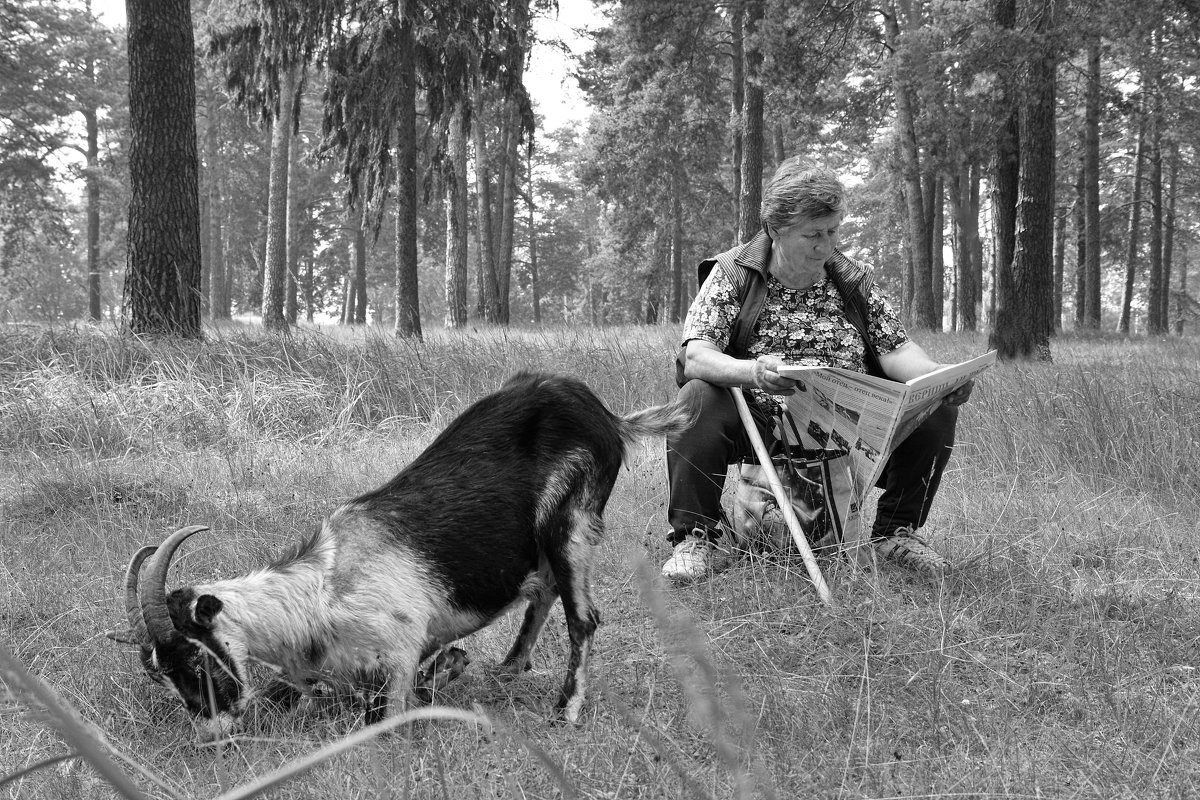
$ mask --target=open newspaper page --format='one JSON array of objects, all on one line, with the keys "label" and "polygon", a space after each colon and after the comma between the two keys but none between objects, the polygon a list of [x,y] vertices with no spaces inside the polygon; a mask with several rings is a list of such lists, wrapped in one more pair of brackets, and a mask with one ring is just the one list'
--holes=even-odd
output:
[{"label": "open newspaper page", "polygon": [[861,521],[862,502],[881,474],[887,459],[898,445],[938,407],[944,397],[995,363],[995,351],[969,361],[949,366],[906,383],[902,383],[838,368],[792,366],[780,368],[780,374],[797,381],[797,392],[787,398],[787,406],[796,427],[787,433],[803,447],[836,451],[841,453],[830,461],[835,496],[827,498],[841,526],[842,541],[853,547],[862,538]]}]

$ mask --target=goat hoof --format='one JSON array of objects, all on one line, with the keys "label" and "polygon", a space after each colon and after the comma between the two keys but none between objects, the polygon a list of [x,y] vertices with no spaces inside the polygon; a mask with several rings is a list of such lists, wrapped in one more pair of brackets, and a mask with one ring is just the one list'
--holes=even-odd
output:
[{"label": "goat hoof", "polygon": [[582,726],[581,719],[582,699],[571,700],[562,696],[555,706],[551,722],[555,724],[566,724],[576,727]]},{"label": "goat hoof", "polygon": [[465,671],[471,660],[467,653],[459,647],[448,647],[439,651],[425,668],[419,671],[414,681],[413,692],[418,699],[427,703],[432,701],[433,695],[461,676]]}]

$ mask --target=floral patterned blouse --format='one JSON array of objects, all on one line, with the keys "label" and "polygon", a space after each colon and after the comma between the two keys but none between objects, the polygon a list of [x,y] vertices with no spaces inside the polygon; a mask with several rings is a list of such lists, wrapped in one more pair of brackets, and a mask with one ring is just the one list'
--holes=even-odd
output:
[{"label": "floral patterned blouse", "polygon": [[[809,366],[831,366],[866,373],[863,341],[856,328],[846,318],[843,300],[832,280],[826,278],[801,291],[789,288],[768,274],[766,298],[749,343],[749,358],[765,354],[778,356],[790,364]],[[696,338],[710,342],[723,351],[728,346],[731,329],[740,307],[736,291],[722,269],[715,268],[700,289],[689,310],[684,324],[683,343]],[[878,353],[887,354],[910,340],[898,315],[876,285],[872,287],[867,302],[869,311],[868,332]],[[770,396],[755,389],[754,394],[760,403]]]}]

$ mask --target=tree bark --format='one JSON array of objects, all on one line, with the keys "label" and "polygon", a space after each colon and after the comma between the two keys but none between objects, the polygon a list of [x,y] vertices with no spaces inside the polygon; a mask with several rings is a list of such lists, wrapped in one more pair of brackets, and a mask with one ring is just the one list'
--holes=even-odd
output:
[{"label": "tree bark", "polygon": [[932,285],[932,239],[922,181],[919,146],[915,128],[916,113],[914,90],[904,72],[899,41],[900,31],[897,8],[894,3],[884,18],[888,41],[893,50],[891,75],[896,112],[894,121],[897,147],[901,169],[901,190],[903,194],[912,268],[911,296],[912,300],[910,324],[913,328],[929,330],[941,327],[936,323]]},{"label": "tree bark", "polygon": [[[99,263],[100,207],[99,157],[98,134],[98,111],[93,105],[83,109],[86,137],[86,168],[85,173],[86,195],[86,242],[88,277],[87,287],[89,319],[99,322],[102,318],[101,297],[101,279]],[[89,58],[86,65],[86,73],[90,84],[95,82],[94,61]]]},{"label": "tree bark", "polygon": [[[1006,290],[1004,284],[1012,264],[1015,246],[1016,212],[1020,166],[1018,105],[1016,90],[1010,79],[1004,79],[1000,107],[1008,112],[997,131],[992,194],[993,201],[996,280],[993,284],[993,301]],[[997,0],[994,9],[994,20],[1001,29],[1010,29],[1016,26],[1016,0]]]},{"label": "tree bark", "polygon": [[510,322],[510,298],[515,229],[517,171],[519,160],[520,116],[515,102],[510,97],[505,104],[504,158],[501,170],[499,211],[500,217],[497,265],[498,311],[498,323],[506,325]]},{"label": "tree bark", "polygon": [[967,331],[976,331],[978,326],[976,307],[976,245],[979,237],[977,217],[972,207],[970,198],[971,186],[970,166],[966,159],[961,159],[955,174],[949,177],[947,194],[954,223],[956,246],[956,257],[955,306],[957,310],[957,329]]},{"label": "tree bark", "polygon": [[1100,143],[1099,130],[1101,103],[1100,93],[1101,73],[1099,40],[1094,36],[1088,45],[1087,85],[1085,95],[1084,142],[1084,214],[1086,245],[1084,268],[1085,288],[1082,327],[1086,329],[1098,329],[1101,324],[1101,275],[1100,252],[1101,230],[1100,207]]},{"label": "tree bark", "polygon": [[[745,50],[745,100],[743,117],[740,204],[738,235],[740,241],[747,241],[759,232],[761,225],[760,215],[761,209],[763,160],[763,92],[760,73],[763,54],[756,43]],[[763,0],[745,0],[745,20],[744,33],[747,38],[754,36],[763,18]]]},{"label": "tree bark", "polygon": [[298,175],[299,145],[298,141],[290,139],[287,178],[286,246],[285,250],[286,272],[285,314],[288,325],[295,325],[298,317],[298,302],[300,230],[300,204],[298,194]]},{"label": "tree bark", "polygon": [[477,87],[474,93],[474,112],[472,116],[471,129],[475,152],[477,253],[476,274],[477,296],[477,315],[485,321],[493,324],[498,321],[498,287],[495,264],[496,244],[493,221],[491,181],[491,171],[485,125],[483,91]]},{"label": "tree bark", "polygon": [[397,337],[423,339],[419,296],[418,243],[418,160],[416,130],[416,85],[417,79],[412,20],[405,14],[401,21],[398,71],[396,77],[398,95],[397,141],[396,152],[397,192],[395,231],[395,253],[396,313],[394,332]]},{"label": "tree bark", "polygon": [[[1007,281],[1002,279],[995,326],[990,337],[990,345],[1005,359],[1051,360],[1050,348],[1053,262],[1053,227],[1055,175],[1055,88],[1057,57],[1052,45],[1045,45],[1031,54],[1025,67],[1019,122],[1019,141],[1020,159],[1015,250]],[[1029,9],[1040,30],[1053,30],[1056,0],[1046,0]]]},{"label": "tree bark", "polygon": [[460,329],[467,324],[467,183],[466,146],[462,104],[460,100],[454,107],[450,116],[447,137],[447,172],[445,176],[447,225],[446,230],[445,295],[446,299],[445,328]]},{"label": "tree bark", "polygon": [[943,330],[945,283],[944,245],[944,178],[939,175],[935,178],[934,199],[932,206],[931,253],[931,267],[930,276],[932,311],[933,312],[931,329],[937,331]]},{"label": "tree bark", "polygon": [[1161,296],[1161,318],[1165,334],[1170,328],[1169,312],[1170,308],[1170,281],[1175,241],[1179,162],[1178,141],[1171,141],[1169,187],[1163,187],[1166,195],[1163,217],[1163,253],[1162,257],[1163,289]]},{"label": "tree bark", "polygon": [[129,153],[131,192],[129,207],[127,276],[125,289],[130,313],[130,331],[139,334],[163,333],[195,338],[201,337],[199,201],[193,30],[188,0],[126,0],[131,134]]},{"label": "tree bark", "polygon": [[683,192],[681,172],[682,168],[676,165],[673,171],[672,192],[669,285],[669,309],[668,318],[671,323],[678,323],[682,321],[685,304],[683,296],[684,290],[682,260],[683,232],[683,206],[681,196]]},{"label": "tree bark", "polygon": [[[1085,315],[1087,280],[1086,263],[1087,243],[1085,209],[1086,203],[1085,175],[1083,147],[1081,147],[1079,167],[1076,171],[1075,190],[1075,199],[1073,218],[1076,239],[1075,280],[1075,311],[1074,318],[1075,328],[1081,330],[1086,327]],[[1080,135],[1081,145],[1086,134],[1081,129]]]},{"label": "tree bark", "polygon": [[1163,312],[1167,288],[1163,273],[1163,186],[1161,137],[1162,107],[1160,82],[1155,75],[1149,85],[1153,98],[1148,126],[1148,153],[1150,204],[1151,220],[1149,226],[1149,276],[1147,298],[1147,334],[1161,335],[1167,332],[1167,325]]},{"label": "tree bark", "polygon": [[1134,175],[1131,190],[1131,197],[1127,235],[1127,247],[1124,289],[1117,331],[1128,336],[1131,326],[1131,311],[1140,257],[1139,249],[1140,241],[1143,171],[1145,139],[1145,120],[1139,118],[1137,140],[1134,153]]},{"label": "tree bark", "polygon": [[730,10],[732,49],[731,78],[732,89],[730,127],[732,134],[732,190],[733,204],[732,211],[734,245],[740,242],[742,171],[745,85],[744,66],[744,33],[743,29],[744,7],[741,0],[735,0]]},{"label": "tree bark", "polygon": [[354,272],[352,278],[352,282],[354,289],[354,312],[352,322],[357,325],[365,325],[367,321],[367,254],[368,246],[366,232],[369,223],[364,196],[359,222],[354,232]]},{"label": "tree bark", "polygon": [[296,82],[295,69],[284,66],[279,73],[279,105],[272,123],[270,146],[270,163],[268,185],[267,236],[261,313],[264,327],[269,330],[287,330],[288,324],[285,315],[285,300],[287,261],[286,244],[287,238],[288,176],[294,118],[293,114]]},{"label": "tree bark", "polygon": [[1054,247],[1053,304],[1052,321],[1055,335],[1062,330],[1063,289],[1064,273],[1066,226],[1068,212],[1066,208],[1059,208],[1055,213]]},{"label": "tree bark", "polygon": [[208,306],[210,319],[228,319],[230,315],[224,248],[224,229],[223,225],[224,207],[222,192],[224,181],[224,167],[220,158],[221,112],[218,93],[215,88],[208,94],[208,126],[206,132],[206,155],[208,162],[208,275]]},{"label": "tree bark", "polygon": [[533,171],[533,143],[531,137],[527,144],[528,190],[528,218],[527,222],[531,297],[533,308],[533,320],[536,325],[542,322],[540,307],[540,286],[538,268],[538,243],[535,218]]}]

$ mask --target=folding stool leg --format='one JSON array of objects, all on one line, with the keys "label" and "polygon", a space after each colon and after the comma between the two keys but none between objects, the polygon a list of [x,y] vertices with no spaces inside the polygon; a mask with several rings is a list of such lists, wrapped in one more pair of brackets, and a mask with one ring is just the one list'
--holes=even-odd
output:
[{"label": "folding stool leg", "polygon": [[792,537],[801,555],[810,578],[814,584],[819,597],[826,605],[832,605],[830,591],[813,554],[804,531],[794,512],[789,498],[780,480],[761,436],[755,424],[740,388],[731,386],[731,391],[742,422],[758,460],[764,471],[771,489],[777,500]]}]

